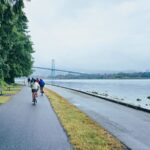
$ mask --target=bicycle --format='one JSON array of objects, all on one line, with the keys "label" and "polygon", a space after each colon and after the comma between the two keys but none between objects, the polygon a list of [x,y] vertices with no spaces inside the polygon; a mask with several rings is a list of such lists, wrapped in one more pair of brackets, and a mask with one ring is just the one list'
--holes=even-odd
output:
[{"label": "bicycle", "polygon": [[44,92],[43,88],[45,87],[40,87],[40,92],[42,97],[43,96]]},{"label": "bicycle", "polygon": [[36,90],[34,93],[33,91],[33,100],[32,101],[34,106],[37,102],[37,98],[36,100],[37,94]]}]

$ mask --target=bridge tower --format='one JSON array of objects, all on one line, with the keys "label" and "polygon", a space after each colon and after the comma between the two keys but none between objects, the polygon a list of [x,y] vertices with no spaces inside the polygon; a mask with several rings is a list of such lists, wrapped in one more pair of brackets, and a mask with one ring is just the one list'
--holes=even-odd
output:
[{"label": "bridge tower", "polygon": [[52,59],[52,63],[51,66],[52,64],[51,69],[51,78],[54,79],[55,79],[55,61],[56,60]]}]

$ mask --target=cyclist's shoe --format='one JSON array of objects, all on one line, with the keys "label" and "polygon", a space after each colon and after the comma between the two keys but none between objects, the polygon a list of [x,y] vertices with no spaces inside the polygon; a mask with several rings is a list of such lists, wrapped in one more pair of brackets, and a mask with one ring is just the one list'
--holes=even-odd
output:
[{"label": "cyclist's shoe", "polygon": [[32,102],[36,102],[36,99],[33,99]]}]

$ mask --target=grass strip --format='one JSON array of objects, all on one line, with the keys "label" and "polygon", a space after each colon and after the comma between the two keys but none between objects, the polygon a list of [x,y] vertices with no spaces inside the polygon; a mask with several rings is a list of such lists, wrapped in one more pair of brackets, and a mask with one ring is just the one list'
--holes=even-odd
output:
[{"label": "grass strip", "polygon": [[116,138],[111,135],[102,127],[92,120],[85,114],[78,109],[73,105],[69,103],[69,102],[59,95],[53,91],[48,89],[45,89],[45,93],[49,99],[51,103],[51,104],[59,118],[61,123],[66,131],[70,139],[70,141],[74,148],[74,150],[124,150],[126,149],[125,146],[120,143]]},{"label": "grass strip", "polygon": [[0,105],[6,103],[8,100],[9,102],[10,96],[2,96],[4,95],[0,96]]},{"label": "grass strip", "polygon": [[2,95],[0,95],[0,105],[5,103],[9,101],[12,95],[14,95],[20,91],[21,90],[21,86],[16,84],[11,84],[13,85],[8,85],[3,87]]}]

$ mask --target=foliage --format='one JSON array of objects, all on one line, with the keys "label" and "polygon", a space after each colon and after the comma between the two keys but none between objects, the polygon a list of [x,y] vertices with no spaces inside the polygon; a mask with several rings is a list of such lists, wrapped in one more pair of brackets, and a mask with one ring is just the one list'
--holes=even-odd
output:
[{"label": "foliage", "polygon": [[56,79],[150,79],[150,72],[137,72],[129,73],[119,72],[121,73],[117,73],[101,74],[84,74],[76,75],[72,74],[60,75],[55,76]]},{"label": "foliage", "polygon": [[31,68],[33,63],[32,56],[33,51],[32,44],[30,37],[28,34],[28,28],[27,23],[28,21],[26,16],[24,12],[23,11],[24,5],[23,0],[1,0],[0,7],[0,79],[5,79],[5,81],[10,82],[14,82],[14,78],[17,77],[23,76],[27,76],[32,73],[31,72]]}]

